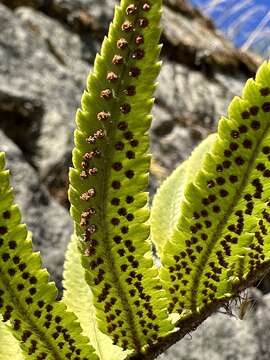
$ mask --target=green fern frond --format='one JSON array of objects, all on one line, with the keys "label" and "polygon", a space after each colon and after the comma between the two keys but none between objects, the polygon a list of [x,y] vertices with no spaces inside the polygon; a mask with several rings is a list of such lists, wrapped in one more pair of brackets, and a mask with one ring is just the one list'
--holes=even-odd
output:
[{"label": "green fern frond", "polygon": [[178,223],[171,240],[166,245],[162,262],[161,276],[170,296],[169,311],[183,314],[202,312],[222,300],[234,296],[242,289],[253,282],[270,268],[270,241],[269,237],[270,225],[270,122],[270,63],[266,62],[260,67],[255,80],[249,79],[244,89],[242,98],[236,97],[229,107],[229,118],[220,120],[218,131],[218,137],[209,154],[207,154],[202,166],[193,183],[189,184],[185,190]]},{"label": "green fern frond", "polygon": [[74,312],[78,319],[83,330],[83,334],[89,338],[91,343],[94,347],[101,360],[122,360],[127,357],[128,351],[124,351],[119,347],[112,344],[112,340],[98,329],[97,320],[95,314],[95,309],[93,303],[93,296],[90,289],[84,277],[85,271],[81,263],[81,255],[78,248],[76,236],[73,234],[66,253],[66,257],[64,267],[64,293],[63,300],[66,305],[68,310]]},{"label": "green fern frond", "polygon": [[81,330],[74,314],[67,312],[64,303],[56,301],[57,290],[53,283],[48,283],[48,274],[46,270],[41,268],[41,260],[39,254],[32,252],[32,244],[28,237],[27,229],[20,221],[21,217],[18,208],[13,202],[13,193],[9,183],[9,172],[5,170],[5,162],[4,153],[0,152],[0,159],[0,313],[3,317],[4,322],[9,321],[13,334],[19,342],[25,359],[45,359],[49,360],[72,359],[80,358],[86,360],[98,359],[93,350],[87,343],[88,339],[80,335]]},{"label": "green fern frond", "polygon": [[158,190],[154,198],[151,210],[151,240],[156,246],[159,257],[162,257],[164,247],[171,238],[177,224],[180,214],[181,207],[180,204],[183,196],[183,192],[186,185],[187,184],[192,181],[200,169],[203,158],[210,149],[216,138],[216,134],[212,134],[207,137],[200,145],[196,147],[189,159],[178,166],[168,178],[164,181]]},{"label": "green fern frond", "polygon": [[152,260],[144,255],[150,251],[150,244],[146,241],[149,236],[149,227],[147,223],[149,218],[148,197],[144,191],[148,183],[148,174],[150,158],[148,154],[149,141],[147,133],[151,122],[152,96],[160,66],[157,60],[160,50],[158,43],[160,35],[159,23],[161,14],[161,1],[123,0],[120,7],[116,7],[114,20],[110,27],[109,34],[102,45],[101,54],[97,56],[93,72],[88,80],[88,88],[82,99],[82,109],[77,112],[77,129],[75,133],[75,149],[73,153],[74,168],[70,172],[70,189],[71,213],[75,222],[76,234],[80,242],[87,280],[92,290],[100,329],[112,337],[113,341],[124,349],[135,349],[138,353],[146,344],[150,344],[169,331],[171,326],[167,319],[166,302],[157,277],[157,270],[153,266]]}]

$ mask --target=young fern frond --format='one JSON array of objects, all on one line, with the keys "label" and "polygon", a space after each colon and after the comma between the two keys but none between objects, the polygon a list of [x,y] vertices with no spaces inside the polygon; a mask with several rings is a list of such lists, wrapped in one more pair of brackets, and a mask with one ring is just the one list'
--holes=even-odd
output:
[{"label": "young fern frond", "polygon": [[172,237],[166,244],[162,258],[161,276],[170,298],[169,311],[181,314],[180,321],[190,314],[201,314],[225,300],[236,295],[240,290],[251,284],[269,269],[270,259],[270,210],[269,206],[270,190],[269,184],[270,170],[270,62],[265,62],[260,68],[256,76],[256,80],[250,79],[244,88],[242,98],[236,97],[229,107],[229,117],[221,119],[218,129],[218,137],[204,161],[194,181],[186,187],[178,221]]},{"label": "young fern frond", "polygon": [[88,339],[80,335],[81,329],[74,314],[67,312],[65,303],[56,301],[57,290],[53,283],[48,283],[48,274],[46,270],[41,268],[40,254],[32,252],[32,243],[28,238],[28,234],[25,225],[20,224],[20,213],[17,206],[13,202],[13,193],[9,183],[9,172],[4,169],[5,164],[4,153],[0,153],[0,313],[3,317],[4,322],[9,322],[13,334],[19,342],[25,359],[49,360],[72,359],[96,360],[98,358],[88,344]]},{"label": "young fern frond", "polygon": [[179,218],[181,209],[180,205],[183,198],[185,186],[194,179],[200,168],[204,156],[210,149],[216,138],[216,134],[212,134],[207,137],[200,145],[196,147],[189,159],[179,165],[167,179],[162,184],[158,190],[154,198],[151,210],[151,240],[156,247],[159,258],[163,256],[163,251],[167,241],[171,239]]},{"label": "young fern frond", "polygon": [[114,343],[125,349],[134,349],[139,352],[171,329],[170,323],[167,319],[166,303],[152,260],[146,253],[150,252],[148,219],[149,211],[147,206],[148,196],[144,191],[148,183],[148,174],[150,157],[148,153],[149,141],[147,133],[151,122],[152,96],[160,66],[157,60],[160,50],[158,43],[160,34],[161,0],[149,2],[144,0],[123,0],[120,7],[116,7],[114,20],[110,27],[108,38],[104,40],[101,51],[101,56],[97,56],[93,72],[88,78],[88,88],[82,99],[82,110],[78,111],[76,120],[78,128],[75,133],[75,142],[76,148],[73,153],[74,168],[70,172],[70,185],[69,195],[72,206],[71,213],[75,222],[76,234],[80,242],[87,280],[92,290],[100,329],[111,337]]}]

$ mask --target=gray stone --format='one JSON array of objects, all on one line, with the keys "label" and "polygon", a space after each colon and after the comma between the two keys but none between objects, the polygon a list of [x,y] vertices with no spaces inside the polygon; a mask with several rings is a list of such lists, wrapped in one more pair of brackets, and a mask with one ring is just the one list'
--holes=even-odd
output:
[{"label": "gray stone", "polygon": [[1,0],[2,3],[7,6],[13,9],[18,7],[21,6],[28,6],[30,7],[37,8],[41,6],[43,4],[44,0]]},{"label": "gray stone", "polygon": [[[160,75],[158,80],[160,85],[157,90],[156,94],[157,98],[157,103],[169,111],[172,117],[178,120],[179,123],[185,123],[188,125],[196,124],[202,127],[210,128],[216,125],[218,119],[222,113],[225,114],[228,103],[232,97],[232,91],[235,93],[240,93],[244,81],[242,77],[233,79],[229,79],[227,84],[227,78],[218,72],[211,78],[197,71],[191,70],[185,66],[174,62],[166,61],[162,67]],[[231,90],[231,83],[233,83],[233,90]]]},{"label": "gray stone", "polygon": [[269,333],[270,307],[270,295],[263,296],[257,289],[252,289],[248,298],[252,299],[252,304],[242,321],[238,317],[240,301],[233,309],[234,315],[230,317],[221,313],[217,313],[210,317],[194,332],[183,339],[173,346],[163,354],[158,357],[158,360],[248,360],[268,360],[270,356]]},{"label": "gray stone", "polygon": [[244,73],[249,76],[255,72],[260,60],[254,56],[240,51],[234,47],[234,45],[223,37],[221,32],[216,30],[213,22],[209,19],[205,18],[199,10],[192,7],[188,1],[184,0],[164,0],[163,15],[162,19],[163,31],[164,51],[169,58],[177,61],[190,67],[211,75],[217,70],[235,74]]},{"label": "gray stone", "polygon": [[47,47],[48,55],[53,55],[58,61],[62,65],[67,68],[71,76],[76,78],[78,82],[85,81],[85,76],[90,66],[81,62],[82,59],[87,62],[93,62],[99,47],[97,41],[90,37],[89,37],[88,41],[82,41],[80,36],[73,33],[70,29],[49,17],[39,12],[27,7],[21,7],[16,10],[15,14],[19,17],[27,29],[39,35]]},{"label": "gray stone", "polygon": [[182,161],[186,159],[196,144],[204,138],[210,133],[216,131],[217,123],[219,119],[222,115],[226,116],[228,104],[236,93],[240,95],[245,78],[243,74],[237,78],[218,72],[217,71],[211,79],[201,72],[189,69],[184,65],[169,61],[167,61],[163,64],[159,78],[159,86],[156,92],[156,105],[153,111],[154,119],[151,132],[152,138],[152,143],[151,148],[155,157],[162,166],[169,170],[173,169]]},{"label": "gray stone", "polygon": [[48,192],[40,182],[37,172],[26,162],[23,154],[17,146],[13,143],[0,131],[0,151],[5,151],[7,159],[7,168],[10,169],[12,186],[14,187],[15,195],[15,201],[19,204],[22,214],[22,221],[26,223],[33,236],[34,249],[41,251],[42,258],[52,277],[57,283],[60,288],[63,268],[63,260],[66,247],[72,232],[72,222],[67,211],[49,196]]},{"label": "gray stone", "polygon": [[165,136],[164,136],[157,140],[152,142],[151,148],[155,159],[158,159],[158,163],[166,169],[172,170],[174,168],[189,156],[189,155],[198,141],[193,138],[191,134],[193,129],[188,129],[184,127],[176,126],[172,132]]},{"label": "gray stone", "polygon": [[69,19],[72,23],[72,17],[76,16],[76,13],[81,9],[89,13],[89,14],[93,19],[94,23],[97,28],[101,29],[106,30],[109,22],[113,15],[114,6],[118,3],[114,0],[99,0],[98,2],[95,0],[54,0],[54,7],[62,9],[62,8],[66,9],[69,13]]},{"label": "gray stone", "polygon": [[181,60],[186,56],[186,63],[188,59],[192,59],[195,64],[199,65],[202,61],[211,60],[220,65],[230,64],[235,66],[237,62],[237,58],[235,54],[237,51],[230,42],[226,41],[222,37],[217,35],[213,30],[208,28],[196,18],[190,19],[180,12],[176,12],[167,7],[164,7],[163,12],[163,19],[162,23],[164,31],[164,36],[175,50],[175,57]]},{"label": "gray stone", "polygon": [[[77,53],[77,61],[74,61],[75,57],[76,47],[71,52],[71,56],[69,60],[64,52],[60,53],[62,48],[61,44],[69,45],[78,44],[77,35],[67,34],[65,38],[60,24],[41,15],[36,14],[31,10],[23,10],[19,11],[24,21],[0,4],[0,22],[1,26],[0,39],[0,56],[3,64],[0,70],[0,90],[6,93],[11,93],[16,89],[20,96],[38,98],[43,105],[44,114],[40,123],[39,136],[36,140],[37,150],[34,161],[43,178],[55,164],[61,162],[66,153],[67,145],[71,150],[72,142],[72,131],[74,127],[74,119],[75,111],[80,102],[80,97],[89,68],[84,62],[79,60],[81,54]],[[46,30],[51,26],[51,34],[54,34],[55,38],[51,37],[51,47],[46,41]],[[56,56],[51,49],[54,45],[56,37],[59,45],[59,54]],[[41,31],[37,24],[45,24]],[[58,60],[62,56],[63,62]],[[30,20],[32,14],[32,24]]]},{"label": "gray stone", "polygon": [[0,127],[23,151],[26,158],[31,162],[31,159],[35,156],[36,146],[36,139],[38,138],[44,109],[38,98],[34,98],[25,94],[23,94],[15,88],[10,89],[6,84],[2,84],[0,91],[0,119],[1,117]]}]

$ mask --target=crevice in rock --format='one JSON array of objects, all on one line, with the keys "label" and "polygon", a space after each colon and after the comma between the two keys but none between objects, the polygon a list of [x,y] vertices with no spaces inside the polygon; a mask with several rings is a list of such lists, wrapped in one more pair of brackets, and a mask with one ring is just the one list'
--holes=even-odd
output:
[{"label": "crevice in rock", "polygon": [[63,159],[62,163],[56,165],[46,176],[42,181],[47,188],[50,194],[59,204],[63,206],[67,209],[69,209],[70,205],[68,198],[69,177],[68,179],[69,168],[72,164],[71,157],[67,159]]},{"label": "crevice in rock", "polygon": [[8,7],[12,9],[14,9],[21,6],[27,6],[31,7],[36,8],[40,6],[42,0],[1,0],[0,2],[7,6]]},{"label": "crevice in rock", "polygon": [[237,51],[229,56],[228,54],[216,51],[211,53],[205,51],[201,51],[191,46],[186,46],[185,44],[181,43],[177,46],[172,45],[163,33],[161,40],[163,44],[163,49],[162,53],[166,54],[166,58],[170,61],[176,62],[187,66],[189,69],[198,71],[204,74],[208,79],[214,79],[216,71],[233,76],[237,76],[241,73],[248,77],[252,76],[256,73],[257,65],[248,54],[241,53],[241,57]]},{"label": "crevice in rock", "polygon": [[37,141],[39,136],[44,110],[40,102],[39,101],[10,94],[5,93],[0,91],[0,128],[22,151],[26,160],[34,167],[34,157],[38,151],[37,146]]}]

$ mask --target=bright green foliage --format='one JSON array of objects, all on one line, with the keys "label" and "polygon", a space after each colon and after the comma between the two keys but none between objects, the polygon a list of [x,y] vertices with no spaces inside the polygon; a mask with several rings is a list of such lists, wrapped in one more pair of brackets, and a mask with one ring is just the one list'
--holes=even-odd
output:
[{"label": "bright green foliage", "polygon": [[[77,112],[73,161],[74,167],[70,171],[70,188],[71,212],[75,225],[75,232],[67,253],[65,268],[65,292],[63,301],[56,301],[57,290],[54,284],[48,282],[48,274],[41,266],[40,255],[32,252],[32,242],[25,226],[20,223],[20,213],[13,201],[13,194],[9,184],[9,173],[4,168],[4,154],[0,152],[0,311],[4,322],[0,322],[0,360],[3,353],[13,360],[27,359],[44,360],[97,360],[150,360],[195,328],[210,314],[264,274],[270,267],[270,134],[270,63],[263,63],[255,80],[249,80],[243,91],[243,98],[235,98],[230,106],[228,119],[221,119],[218,132],[204,141],[193,153],[163,184],[155,198],[150,222],[147,188],[150,157],[148,132],[151,121],[152,96],[160,66],[157,60],[161,48],[158,44],[161,1],[122,0],[116,11],[108,36],[104,41],[82,99],[82,109]],[[159,274],[151,256],[150,223],[152,242],[156,245],[162,264]],[[169,320],[168,311],[176,321],[177,329]],[[7,349],[7,341],[14,342],[14,349]],[[89,339],[96,349],[97,355],[88,343]],[[78,324],[76,314],[80,320],[82,328]],[[17,351],[19,342],[22,352]]]},{"label": "bright green foliage", "polygon": [[18,342],[13,336],[7,325],[5,325],[2,321],[0,316],[0,360],[22,360],[24,359]]},{"label": "bright green foliage", "polygon": [[94,347],[101,360],[121,360],[126,358],[128,352],[123,350],[119,347],[112,345],[112,340],[98,329],[97,320],[95,314],[95,309],[93,303],[93,296],[84,276],[85,271],[81,263],[81,256],[77,246],[76,237],[73,235],[68,247],[64,269],[64,288],[65,288],[63,300],[67,306],[67,309],[75,313],[79,320],[85,336],[89,338],[91,343]]},{"label": "bright green foliage", "polygon": [[154,198],[151,210],[151,241],[155,244],[159,256],[162,257],[164,247],[171,238],[173,234],[180,215],[181,206],[180,206],[183,196],[183,191],[187,183],[191,182],[193,180],[200,168],[202,160],[205,155],[209,150],[216,138],[216,134],[214,134],[207,137],[200,145],[196,147],[189,159],[178,166],[168,178],[166,179],[158,190]]},{"label": "bright green foliage", "polygon": [[151,240],[155,245],[159,256],[162,256],[164,247],[172,235],[179,216],[180,208],[180,202],[183,195],[183,188],[186,178],[186,169],[188,164],[187,160],[177,167],[169,177],[164,181],[154,197],[151,213]]},{"label": "bright green foliage", "polygon": [[186,169],[186,178],[184,188],[188,184],[192,182],[198,173],[202,166],[202,164],[207,153],[208,153],[212,150],[211,149],[217,138],[217,134],[211,134],[198,145],[193,151],[191,155],[188,159],[188,163]]},{"label": "bright green foliage", "polygon": [[144,191],[147,186],[150,157],[148,153],[149,141],[147,133],[151,122],[150,112],[153,102],[151,98],[160,66],[156,61],[160,51],[158,44],[160,33],[159,24],[161,13],[161,0],[151,2],[123,0],[117,9],[107,38],[102,45],[101,54],[97,56],[93,73],[89,77],[87,90],[82,97],[82,110],[79,110],[76,118],[78,128],[75,133],[75,142],[76,148],[73,153],[74,168],[70,173],[70,188],[69,195],[72,206],[71,213],[74,219],[76,234],[80,242],[87,280],[92,290],[100,329],[112,337],[114,343],[125,349],[134,349],[139,353],[145,345],[150,344],[173,328],[167,318],[166,303],[152,259],[144,255],[150,252],[149,235],[149,210],[147,206],[148,196]]},{"label": "bright green foliage", "polygon": [[[4,322],[9,321],[14,335],[20,342],[23,353],[25,359],[50,360],[71,359],[75,360],[76,356],[80,353],[80,359],[90,360],[98,358],[87,344],[88,340],[80,334],[81,330],[74,314],[68,313],[63,302],[56,302],[57,289],[53,283],[48,283],[48,274],[46,270],[41,268],[41,262],[39,254],[32,251],[32,244],[28,237],[25,225],[20,224],[20,213],[17,206],[13,204],[13,194],[9,184],[9,172],[4,169],[5,162],[3,153],[0,153],[0,270],[0,311]],[[0,352],[4,351],[1,347]]]},{"label": "bright green foliage", "polygon": [[270,170],[270,63],[265,62],[258,71],[255,81],[250,78],[244,89],[242,98],[236,97],[229,107],[229,118],[220,120],[218,131],[218,137],[204,161],[194,181],[186,187],[178,221],[171,240],[166,244],[163,254],[161,276],[170,298],[169,311],[183,314],[201,312],[226,298],[236,294],[244,287],[253,282],[269,268],[270,252],[270,243],[268,233],[270,229],[270,212],[269,205],[270,189],[269,184]]}]

